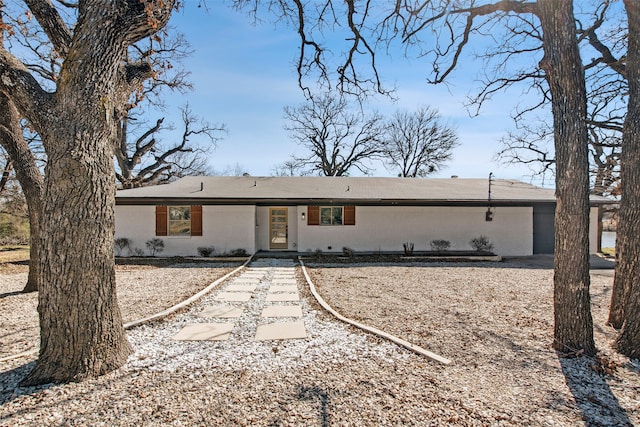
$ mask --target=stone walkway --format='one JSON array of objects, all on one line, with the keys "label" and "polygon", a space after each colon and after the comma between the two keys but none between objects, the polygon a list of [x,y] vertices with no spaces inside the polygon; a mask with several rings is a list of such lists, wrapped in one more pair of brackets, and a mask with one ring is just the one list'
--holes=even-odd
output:
[{"label": "stone walkway", "polygon": [[233,332],[235,324],[246,312],[250,301],[261,301],[263,305],[253,340],[257,341],[295,339],[302,339],[308,337],[304,323],[301,319],[303,315],[295,272],[296,263],[292,260],[280,259],[261,259],[253,262],[237,276],[224,283],[214,294],[214,299],[217,304],[205,306],[198,315],[208,320],[208,323],[194,323],[186,325],[173,339],[181,341],[227,341]]}]

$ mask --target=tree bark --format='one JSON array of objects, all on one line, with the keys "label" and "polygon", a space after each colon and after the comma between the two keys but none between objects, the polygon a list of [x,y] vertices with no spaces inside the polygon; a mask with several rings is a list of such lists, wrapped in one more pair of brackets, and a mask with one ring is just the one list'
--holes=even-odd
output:
[{"label": "tree bark", "polygon": [[622,329],[615,342],[615,346],[619,352],[633,358],[640,358],[640,183],[640,32],[640,4],[635,0],[624,0],[628,19],[628,45],[626,63],[626,69],[629,88],[628,108],[624,126],[621,161],[621,197],[617,233],[616,253],[618,259],[615,274],[609,318],[609,322],[615,327]]},{"label": "tree bark", "polygon": [[22,188],[27,203],[30,229],[30,262],[28,280],[22,292],[33,292],[38,290],[40,278],[38,266],[40,259],[39,239],[40,235],[40,221],[42,209],[42,200],[43,178],[41,173],[37,166],[35,158],[23,136],[20,121],[21,116],[13,104],[4,94],[0,93],[0,142],[11,158],[16,172],[16,176]]},{"label": "tree bark", "polygon": [[[109,46],[121,44],[108,30],[70,48],[69,56],[92,52],[83,61],[65,62],[55,97],[55,113],[58,119],[46,129],[39,129],[47,150],[43,204],[42,233],[39,246],[43,256],[39,268],[43,283],[39,292],[40,352],[35,368],[23,381],[23,385],[76,381],[103,374],[122,366],[131,350],[125,336],[116,295],[113,246],[115,181],[112,162],[113,103],[115,68],[114,59],[123,57],[120,48]],[[105,68],[101,78],[86,81],[84,76],[100,76],[100,68]]]},{"label": "tree bark", "polygon": [[42,226],[43,237],[40,241],[40,248],[44,256],[39,266],[43,281],[39,294],[39,308],[41,332],[40,354],[36,366],[23,383],[32,385],[50,382],[77,381],[106,373],[119,367],[126,361],[131,349],[126,339],[116,295],[114,263],[113,259],[115,179],[111,165],[113,152],[110,144],[109,127],[103,119],[105,113],[84,118],[76,108],[97,110],[96,106],[70,95],[68,110],[61,112],[61,127],[53,130],[60,136],[49,153],[45,180]]},{"label": "tree bark", "polygon": [[13,169],[13,165],[10,158],[6,161],[3,171],[2,176],[0,179],[0,195],[3,192],[9,179],[11,172]]},{"label": "tree bark", "polygon": [[589,244],[588,240],[589,218],[588,141],[586,122],[586,93],[583,69],[577,43],[572,1],[538,0],[538,14],[544,34],[544,57],[540,65],[545,72],[552,98],[556,160],[556,200],[554,278],[554,348],[563,353],[583,352],[588,355],[596,354],[593,336],[593,324],[590,308]]}]

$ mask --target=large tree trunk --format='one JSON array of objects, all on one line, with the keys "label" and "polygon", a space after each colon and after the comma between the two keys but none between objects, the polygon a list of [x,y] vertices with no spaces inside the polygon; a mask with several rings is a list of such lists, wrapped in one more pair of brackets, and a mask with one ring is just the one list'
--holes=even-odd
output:
[{"label": "large tree trunk", "polygon": [[[45,171],[45,181],[39,246],[42,257],[38,268],[43,282],[39,292],[40,352],[35,368],[23,381],[23,386],[55,382],[77,381],[101,375],[122,366],[132,349],[126,339],[116,295],[113,246],[115,189],[112,136],[114,128],[113,110],[109,106],[108,98],[101,95],[113,91],[108,82],[97,79],[95,85],[87,85],[82,82],[85,73],[74,70],[67,83],[71,90],[56,93],[58,123],[41,132],[46,143],[48,159]],[[100,59],[85,62],[80,66],[99,67]]]},{"label": "large tree trunk", "polygon": [[38,265],[40,261],[39,253],[40,221],[42,206],[43,177],[36,163],[35,158],[23,136],[20,121],[21,116],[11,101],[0,92],[0,143],[8,153],[13,162],[17,178],[22,188],[28,207],[30,230],[30,263],[28,279],[23,292],[30,292],[37,291],[39,287],[39,272]]},{"label": "large tree trunk", "polygon": [[554,121],[554,134],[556,158],[556,192],[554,286],[554,349],[564,353],[573,353],[581,351],[589,355],[595,354],[595,345],[593,337],[593,323],[590,310],[589,244],[588,240],[589,220],[588,139],[586,124],[586,94],[582,64],[578,49],[571,1],[538,0],[539,16],[544,36],[544,57],[540,65],[545,72],[550,88]]},{"label": "large tree trunk", "polygon": [[104,115],[84,115],[72,110],[73,106],[97,109],[97,105],[90,106],[82,99],[70,99],[60,121],[60,128],[51,130],[58,138],[49,153],[46,172],[42,226],[43,237],[40,246],[43,255],[40,270],[44,284],[39,291],[39,308],[41,332],[40,356],[34,369],[25,380],[23,384],[76,381],[106,373],[119,367],[125,362],[131,350],[125,336],[116,294],[113,247],[114,226],[115,179],[112,164],[111,128],[104,121]]},{"label": "large tree trunk", "polygon": [[628,22],[628,46],[626,64],[627,79],[629,87],[628,108],[624,126],[621,161],[621,181],[622,191],[618,222],[616,251],[618,260],[615,274],[609,318],[609,322],[615,327],[623,329],[614,344],[618,351],[632,358],[640,358],[640,50],[640,4],[635,0],[625,0]]}]

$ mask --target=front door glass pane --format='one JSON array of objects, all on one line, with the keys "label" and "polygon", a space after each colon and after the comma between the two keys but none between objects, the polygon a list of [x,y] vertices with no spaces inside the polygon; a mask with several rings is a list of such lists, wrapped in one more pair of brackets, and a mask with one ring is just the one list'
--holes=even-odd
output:
[{"label": "front door glass pane", "polygon": [[288,249],[288,210],[285,208],[272,208],[270,211],[270,249]]}]

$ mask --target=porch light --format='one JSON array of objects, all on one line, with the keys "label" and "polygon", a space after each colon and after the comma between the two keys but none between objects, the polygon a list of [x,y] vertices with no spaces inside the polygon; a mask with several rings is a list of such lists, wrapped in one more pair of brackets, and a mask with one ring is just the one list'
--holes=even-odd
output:
[{"label": "porch light", "polygon": [[304,220],[305,220],[306,216],[305,212],[302,212],[301,215],[301,219]]},{"label": "porch light", "polygon": [[488,222],[493,220],[493,213],[490,208],[489,207],[485,214],[485,220]]}]

